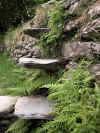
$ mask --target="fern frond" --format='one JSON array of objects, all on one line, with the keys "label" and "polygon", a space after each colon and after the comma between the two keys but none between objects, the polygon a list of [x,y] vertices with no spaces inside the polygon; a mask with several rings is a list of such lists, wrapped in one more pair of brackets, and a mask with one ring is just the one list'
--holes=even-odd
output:
[{"label": "fern frond", "polygon": [[31,120],[16,120],[15,123],[12,124],[6,132],[7,133],[27,133],[31,124],[30,121]]}]

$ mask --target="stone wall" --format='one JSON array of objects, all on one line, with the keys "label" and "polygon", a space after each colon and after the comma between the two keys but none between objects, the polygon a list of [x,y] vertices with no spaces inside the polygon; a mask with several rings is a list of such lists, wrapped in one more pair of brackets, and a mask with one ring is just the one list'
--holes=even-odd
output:
[{"label": "stone wall", "polygon": [[[100,10],[100,1],[98,0],[91,0],[93,1],[85,0],[65,0],[63,1],[65,8],[65,12],[68,12],[71,16],[72,14],[76,15],[74,14],[78,15],[72,19],[67,23],[65,23],[63,35],[64,37],[62,43],[61,54],[62,52],[62,57],[68,58],[72,58],[72,60],[76,58],[86,57],[94,63],[98,63],[100,61],[97,59],[95,60],[96,56],[100,58],[100,14],[99,16]],[[18,62],[21,57],[33,58],[33,57],[37,58],[41,58],[41,53],[43,52],[39,45],[40,36],[45,32],[49,32],[47,31],[50,30],[47,25],[49,16],[48,14],[50,10],[45,14],[45,12],[49,5],[50,4],[50,8],[51,7],[53,6],[55,1],[54,0],[52,6],[51,6],[52,0],[51,3],[43,4],[36,12],[36,16],[30,22],[26,23],[23,27],[17,34],[11,42],[12,44],[10,48],[10,54],[14,59],[14,60]],[[25,32],[25,29],[29,30],[27,31],[29,32]],[[72,37],[70,37],[72,33],[74,33]]]}]

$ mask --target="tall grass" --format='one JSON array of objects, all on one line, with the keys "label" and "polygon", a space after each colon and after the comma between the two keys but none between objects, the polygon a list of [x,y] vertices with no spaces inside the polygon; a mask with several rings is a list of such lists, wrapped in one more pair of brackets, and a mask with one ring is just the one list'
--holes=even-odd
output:
[{"label": "tall grass", "polygon": [[38,69],[23,69],[15,65],[12,61],[7,55],[5,52],[4,54],[0,55],[0,88],[3,88],[3,90],[0,95],[22,95],[20,96],[27,95],[33,95],[35,92],[35,94],[39,92],[42,86],[48,83],[52,83],[55,82],[55,77],[50,75],[51,74],[45,73],[45,71]]},{"label": "tall grass", "polygon": [[14,64],[13,63],[9,57],[8,57],[6,53],[5,53],[1,55],[0,56],[0,88],[5,88],[14,87],[18,87],[22,85],[22,83],[26,80],[25,71],[24,73],[23,69],[19,69],[19,67],[18,67]]}]

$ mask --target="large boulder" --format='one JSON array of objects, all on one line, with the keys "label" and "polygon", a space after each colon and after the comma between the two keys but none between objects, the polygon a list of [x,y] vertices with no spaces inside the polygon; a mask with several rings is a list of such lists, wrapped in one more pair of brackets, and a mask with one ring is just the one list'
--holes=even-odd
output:
[{"label": "large boulder", "polygon": [[94,56],[96,53],[96,55],[100,55],[100,43],[98,42],[99,43],[91,42],[67,42],[65,41],[62,46],[62,56],[67,57],[65,58],[70,58],[70,57],[74,58],[75,57],[79,57],[83,56],[84,57],[88,57],[89,55]]},{"label": "large boulder", "polygon": [[75,57],[79,56],[77,57],[82,56],[88,56],[90,54],[91,50],[91,48],[90,43],[86,42],[67,42],[65,41],[62,46],[62,56],[69,58],[70,57]]}]

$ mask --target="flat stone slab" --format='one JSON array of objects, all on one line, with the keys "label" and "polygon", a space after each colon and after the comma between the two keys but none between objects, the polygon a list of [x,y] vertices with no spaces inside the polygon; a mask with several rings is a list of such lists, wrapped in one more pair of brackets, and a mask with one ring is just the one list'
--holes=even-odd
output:
[{"label": "flat stone slab", "polygon": [[23,67],[37,68],[41,68],[46,69],[53,70],[57,69],[58,64],[60,64],[65,61],[67,60],[65,59],[45,59],[31,58],[23,58],[23,57],[19,59],[19,65]]},{"label": "flat stone slab", "polygon": [[44,97],[38,96],[34,97],[36,96],[32,97],[25,97],[19,98],[15,106],[15,110],[14,115],[20,118],[25,119],[51,119],[52,117],[53,116],[49,114],[52,112],[52,106],[51,108],[52,103],[48,102],[48,100]]},{"label": "flat stone slab", "polygon": [[44,33],[49,31],[51,29],[47,28],[37,28],[27,27],[23,29],[23,31],[24,33],[29,35],[33,37],[37,37],[38,38],[39,37]]},{"label": "flat stone slab", "polygon": [[13,111],[14,109],[14,107],[16,103],[17,99],[17,97],[4,96],[0,96],[0,115],[7,113],[9,113]]}]

